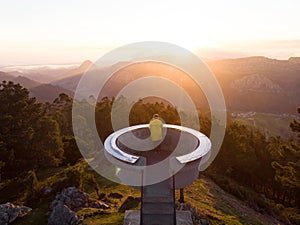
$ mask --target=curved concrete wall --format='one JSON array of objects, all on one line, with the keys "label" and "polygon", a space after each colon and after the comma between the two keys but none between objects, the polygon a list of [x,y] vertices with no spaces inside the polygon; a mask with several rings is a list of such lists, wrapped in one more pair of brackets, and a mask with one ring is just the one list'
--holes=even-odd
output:
[{"label": "curved concrete wall", "polygon": [[[174,174],[174,184],[176,189],[182,188],[191,184],[194,180],[198,178],[199,173],[198,168],[202,157],[210,151],[211,144],[208,138],[201,133],[192,129],[174,125],[165,124],[163,133],[164,137],[162,141],[154,146],[154,144],[150,137],[149,129],[147,124],[144,124],[131,127],[125,128],[110,135],[105,142],[105,148],[108,159],[117,166],[125,169],[118,174],[118,177],[126,184],[129,177],[135,177],[142,180],[134,183],[143,186],[143,176],[146,176],[144,178],[150,175],[147,171],[147,167],[142,167],[145,166],[155,164],[168,157],[170,162],[166,164],[166,169],[169,165],[170,175]],[[169,155],[176,149],[176,152],[170,158]],[[176,174],[172,173],[172,171],[178,171]],[[122,164],[127,165],[122,167]],[[132,148],[127,146],[133,146]]]}]

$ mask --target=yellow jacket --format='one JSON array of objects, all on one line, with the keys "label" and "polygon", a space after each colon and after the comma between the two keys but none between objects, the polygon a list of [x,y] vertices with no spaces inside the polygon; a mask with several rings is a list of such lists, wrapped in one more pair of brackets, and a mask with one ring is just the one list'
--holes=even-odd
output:
[{"label": "yellow jacket", "polygon": [[151,132],[151,137],[152,141],[158,141],[162,139],[162,132],[163,124],[161,120],[159,119],[152,119],[149,124],[150,134]]}]

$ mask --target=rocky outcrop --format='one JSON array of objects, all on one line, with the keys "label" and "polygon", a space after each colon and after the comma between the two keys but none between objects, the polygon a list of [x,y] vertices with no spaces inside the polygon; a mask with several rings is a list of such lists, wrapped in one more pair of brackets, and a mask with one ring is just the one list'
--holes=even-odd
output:
[{"label": "rocky outcrop", "polygon": [[5,203],[7,204],[1,204],[0,207],[0,225],[7,225],[14,221],[16,218],[21,217],[25,215],[31,211],[32,209],[28,207],[24,206],[17,206],[13,204],[9,203]]},{"label": "rocky outcrop", "polygon": [[90,198],[88,194],[79,190],[74,187],[70,187],[62,190],[62,192],[57,193],[55,200],[52,202],[51,207],[52,211],[48,221],[48,225],[73,225],[82,224],[82,218],[77,215],[75,212],[83,208],[89,208],[106,209],[110,208],[110,206],[100,201]]},{"label": "rocky outcrop", "polygon": [[288,62],[295,64],[300,64],[300,57],[290,57],[288,60]]},{"label": "rocky outcrop", "polygon": [[56,201],[54,205],[52,205],[52,212],[50,216],[48,221],[48,225],[78,225],[82,224],[82,218],[78,216],[75,212],[70,209],[60,201]]},{"label": "rocky outcrop", "polygon": [[282,92],[282,88],[277,84],[271,80],[266,77],[259,74],[255,74],[251,75],[245,76],[237,80],[234,80],[231,84],[231,88],[241,91],[248,91],[261,92],[278,93]]},{"label": "rocky outcrop", "polygon": [[77,211],[84,207],[88,207],[89,195],[79,190],[74,187],[70,187],[62,190],[62,192],[57,193],[55,200],[52,203],[52,208],[56,206],[58,201],[62,203],[72,210]]}]

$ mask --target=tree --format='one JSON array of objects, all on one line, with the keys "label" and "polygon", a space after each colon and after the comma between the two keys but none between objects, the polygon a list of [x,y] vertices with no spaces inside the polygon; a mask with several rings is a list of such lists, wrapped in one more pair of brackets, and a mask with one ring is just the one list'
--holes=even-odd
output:
[{"label": "tree", "polygon": [[37,122],[35,129],[35,133],[33,139],[33,151],[38,153],[35,158],[36,162],[35,163],[38,167],[42,167],[57,166],[61,163],[64,153],[62,140],[61,139],[60,132],[58,124],[55,120],[48,116],[42,116]]},{"label": "tree", "polygon": [[[298,143],[300,140],[300,122],[294,119],[291,123],[290,126],[291,130],[294,132],[298,133]],[[297,109],[298,114],[300,114],[300,107],[298,108]]]},{"label": "tree", "polygon": [[66,164],[70,164],[72,165],[76,163],[82,156],[77,146],[76,141],[74,137],[75,136],[65,136],[63,137],[63,141],[64,155],[63,164],[68,165]]},{"label": "tree", "polygon": [[242,184],[265,192],[266,186],[268,179],[265,179],[272,174],[272,170],[269,152],[267,150],[267,143],[265,135],[258,130],[253,130],[243,125],[234,122],[228,125],[222,146],[218,155],[212,166],[216,169],[218,173],[221,173],[230,177]]},{"label": "tree", "polygon": [[0,135],[0,155],[1,161],[5,164],[2,169],[4,177],[10,177],[15,176],[21,173],[40,166],[55,165],[61,160],[61,156],[62,146],[56,122],[45,116],[45,111],[42,106],[42,104],[37,102],[35,98],[29,98],[29,91],[18,84],[3,81],[0,85],[0,102],[1,106],[0,111],[0,122],[1,126]]},{"label": "tree", "polygon": [[[286,198],[290,198],[294,199],[294,204],[299,207],[300,205],[300,147],[299,143],[300,139],[300,121],[294,120],[290,125],[292,131],[296,132],[298,135],[298,141],[291,141],[280,146],[280,157],[271,164],[275,170],[275,180],[281,184],[283,191],[281,202],[285,203]],[[298,108],[298,112],[300,115],[300,108]]]},{"label": "tree", "polygon": [[64,93],[60,93],[58,98],[55,99],[52,104],[49,104],[47,108],[47,113],[48,111],[49,116],[53,117],[58,123],[61,134],[62,135],[73,135],[72,124],[72,105],[73,101],[71,97]]},{"label": "tree", "polygon": [[6,164],[2,161],[0,161],[0,181],[1,183],[2,169],[5,165]]}]

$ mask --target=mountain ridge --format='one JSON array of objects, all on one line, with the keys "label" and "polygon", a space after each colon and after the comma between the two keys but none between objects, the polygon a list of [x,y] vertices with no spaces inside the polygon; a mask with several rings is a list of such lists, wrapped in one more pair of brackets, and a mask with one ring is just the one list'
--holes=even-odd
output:
[{"label": "mountain ridge", "polygon": [[[300,96],[300,57],[292,57],[287,60],[282,60],[272,59],[262,56],[249,57],[233,59],[214,60],[206,63],[215,75],[222,89],[228,109],[232,111],[255,111],[265,113],[290,113],[295,114],[295,110],[300,104],[300,100],[298,96]],[[77,75],[58,80],[53,81],[52,84],[62,87],[74,92],[80,79],[82,74]],[[115,65],[106,68],[113,73]],[[203,102],[203,96],[200,96],[201,102]],[[116,88],[112,84],[111,89]],[[126,79],[126,75],[121,79]]]},{"label": "mountain ridge", "polygon": [[57,86],[50,84],[46,84],[35,81],[28,78],[24,76],[15,76],[0,71],[0,82],[4,81],[11,81],[17,84],[18,83],[29,90],[29,96],[31,97],[35,97],[38,101],[45,102],[51,102],[58,97],[60,93],[65,93],[72,97],[73,97],[74,93],[62,87]]},{"label": "mountain ridge", "polygon": [[[243,58],[211,60],[206,62],[210,69],[215,75],[222,89],[228,110],[233,111],[253,111],[265,113],[288,113],[295,114],[295,110],[300,104],[300,57],[291,57],[286,60],[273,59],[262,56],[253,56]],[[52,75],[56,78],[48,83],[48,85],[57,86],[63,89],[59,90],[56,86],[56,91],[62,91],[72,96],[76,89],[77,85],[85,71],[93,65],[92,61],[86,60],[81,63],[78,67],[70,69],[59,75]],[[107,73],[114,73],[117,64],[123,64],[127,62],[119,62],[99,70],[99,77],[102,72]],[[1,72],[0,77],[15,79],[24,79],[29,77],[22,78]],[[205,98],[203,94],[199,94],[198,100],[204,104],[197,107],[208,107],[208,105],[203,103]],[[114,90],[119,84],[112,84],[109,91],[108,89],[108,94]],[[31,88],[36,85],[30,82],[23,86]],[[129,74],[119,78],[124,80]],[[37,95],[40,91],[34,90]],[[96,89],[96,84],[91,85]],[[26,83],[24,80],[19,83]],[[194,94],[194,89],[190,92]],[[41,100],[45,99],[45,94],[44,96]]]}]

